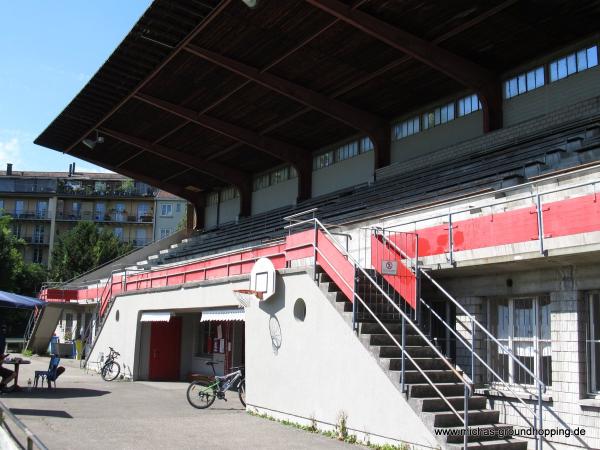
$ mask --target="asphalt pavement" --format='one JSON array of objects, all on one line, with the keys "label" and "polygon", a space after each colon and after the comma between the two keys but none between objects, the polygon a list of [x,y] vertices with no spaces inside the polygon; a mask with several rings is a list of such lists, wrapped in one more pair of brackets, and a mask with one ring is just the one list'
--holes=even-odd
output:
[{"label": "asphalt pavement", "polygon": [[236,395],[230,393],[228,403],[218,399],[208,410],[198,410],[191,407],[186,400],[187,383],[134,382],[122,381],[104,382],[98,374],[88,373],[79,368],[79,361],[60,360],[67,371],[57,380],[57,389],[37,388],[27,391],[27,381],[34,378],[34,370],[47,370],[49,358],[30,357],[32,364],[20,366],[19,384],[24,387],[24,391],[0,394],[0,399],[50,450],[88,449],[258,449],[359,449],[364,447],[343,443],[321,435],[300,430],[249,414],[245,411]]}]

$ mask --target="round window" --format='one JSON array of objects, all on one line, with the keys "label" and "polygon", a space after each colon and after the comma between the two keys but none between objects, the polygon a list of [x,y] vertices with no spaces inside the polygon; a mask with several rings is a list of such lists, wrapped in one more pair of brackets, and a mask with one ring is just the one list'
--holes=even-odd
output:
[{"label": "round window", "polygon": [[295,319],[299,321],[304,321],[306,316],[306,306],[305,302],[302,298],[298,298],[295,303],[294,306],[294,311],[293,311]]}]

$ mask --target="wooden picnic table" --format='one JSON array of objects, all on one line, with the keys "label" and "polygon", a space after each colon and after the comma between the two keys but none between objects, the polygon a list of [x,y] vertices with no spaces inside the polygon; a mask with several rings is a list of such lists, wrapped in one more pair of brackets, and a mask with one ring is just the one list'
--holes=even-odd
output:
[{"label": "wooden picnic table", "polygon": [[18,384],[19,369],[21,365],[31,364],[31,361],[18,358],[11,358],[9,359],[5,359],[2,363],[2,365],[14,365],[15,378],[13,379],[13,385],[10,390],[21,390],[21,388]]}]

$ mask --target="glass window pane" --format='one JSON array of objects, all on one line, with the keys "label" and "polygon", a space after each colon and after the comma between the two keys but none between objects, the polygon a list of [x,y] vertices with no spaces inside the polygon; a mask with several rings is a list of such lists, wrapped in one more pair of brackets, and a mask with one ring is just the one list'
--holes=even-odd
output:
[{"label": "glass window pane", "polygon": [[454,119],[455,118],[455,114],[454,110],[455,108],[454,103],[450,103],[448,106],[447,111],[447,120],[450,121]]},{"label": "glass window pane", "polygon": [[465,111],[465,99],[461,99],[458,103],[458,110],[459,116],[463,116],[466,114]]},{"label": "glass window pane", "polygon": [[433,123],[435,125],[437,125],[441,123],[441,113],[440,108],[436,108],[435,111],[435,117]]},{"label": "glass window pane", "polygon": [[533,299],[529,298],[517,299],[514,302],[514,313],[513,317],[514,329],[514,338],[533,338],[535,326],[534,318]]},{"label": "glass window pane", "polygon": [[577,55],[573,54],[567,57],[567,70],[568,76],[577,72],[576,56]]},{"label": "glass window pane", "polygon": [[520,94],[525,93],[527,89],[526,84],[526,80],[525,75],[519,75],[518,80],[518,93]]},{"label": "glass window pane", "polygon": [[518,95],[518,85],[517,78],[512,78],[514,79],[509,80],[510,88],[510,97],[514,97],[514,96]]},{"label": "glass window pane", "polygon": [[582,50],[577,53],[577,71],[582,71],[586,69],[587,69],[587,52],[586,50]]},{"label": "glass window pane", "polygon": [[557,80],[558,80],[558,66],[557,62],[554,62],[550,64],[550,81],[553,82]]},{"label": "glass window pane", "polygon": [[564,78],[568,75],[567,68],[567,62],[566,58],[561,58],[563,59],[558,60],[558,79],[560,79]]},{"label": "glass window pane", "polygon": [[594,46],[587,49],[587,67],[589,68],[598,65],[598,55],[597,46]]},{"label": "glass window pane", "polygon": [[536,82],[535,87],[537,88],[543,86],[545,83],[545,79],[544,68],[540,67],[536,69],[536,76],[535,74]]},{"label": "glass window pane", "polygon": [[535,89],[536,84],[535,79],[535,71],[531,71],[527,73],[527,89],[528,91],[534,89]]},{"label": "glass window pane", "polygon": [[505,82],[505,98],[507,99],[511,98],[510,91],[510,80],[509,80]]}]

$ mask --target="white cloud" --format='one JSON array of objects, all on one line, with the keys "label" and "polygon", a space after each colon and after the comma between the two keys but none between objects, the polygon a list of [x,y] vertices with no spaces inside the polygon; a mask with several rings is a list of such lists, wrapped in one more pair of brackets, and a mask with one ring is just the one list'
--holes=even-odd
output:
[{"label": "white cloud", "polygon": [[21,150],[19,138],[15,137],[11,137],[0,141],[0,167],[4,167],[8,163],[12,163],[16,165],[21,162],[20,155]]}]

